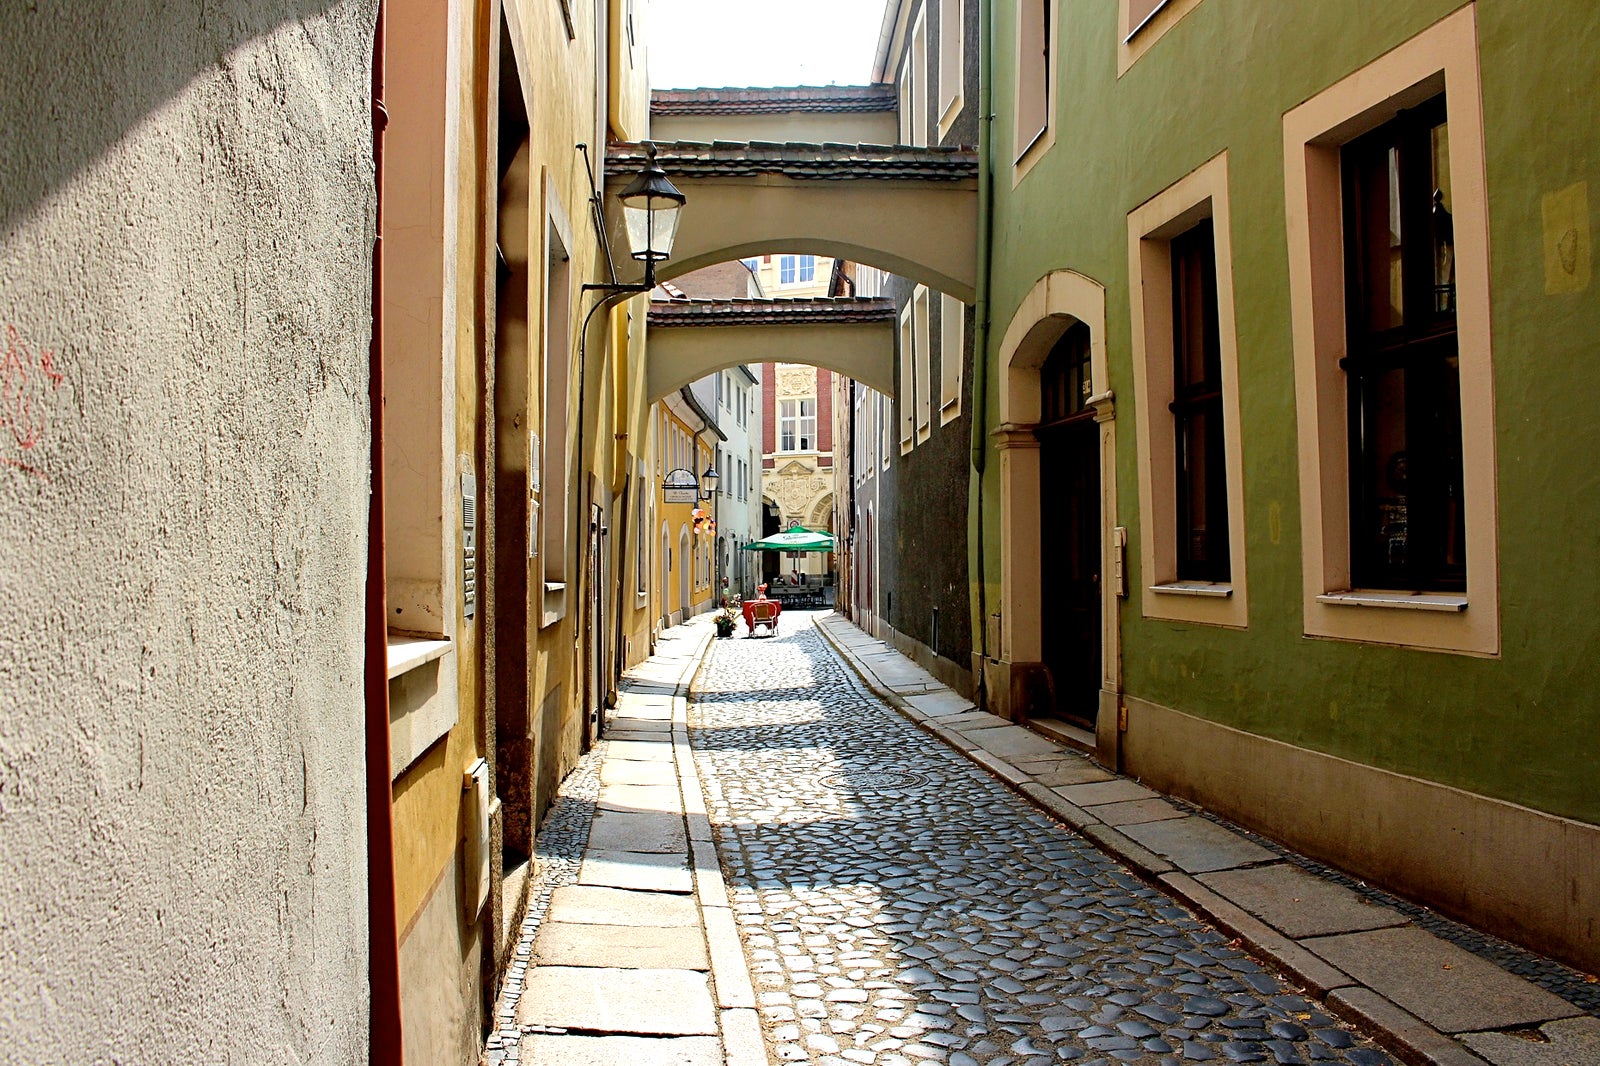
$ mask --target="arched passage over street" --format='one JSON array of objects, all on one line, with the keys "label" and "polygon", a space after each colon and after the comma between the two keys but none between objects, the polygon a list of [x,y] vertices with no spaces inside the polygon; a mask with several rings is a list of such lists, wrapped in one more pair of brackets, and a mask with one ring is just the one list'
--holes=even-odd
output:
[{"label": "arched passage over street", "polygon": [[[657,161],[687,198],[671,260],[657,267],[660,281],[720,262],[773,251],[811,253],[879,267],[970,303],[975,300],[977,230],[976,153],[963,149],[892,146],[681,142],[657,145]],[[607,152],[607,231],[621,280],[635,281],[642,277],[642,265],[630,258],[617,194],[645,165],[646,149],[642,144],[613,144]]]},{"label": "arched passage over street", "polygon": [[798,363],[822,367],[856,380],[886,395],[894,395],[894,304],[891,300],[872,298],[823,298],[800,300],[741,299],[655,301],[650,305],[647,391],[650,402],[718,370],[750,362]]}]

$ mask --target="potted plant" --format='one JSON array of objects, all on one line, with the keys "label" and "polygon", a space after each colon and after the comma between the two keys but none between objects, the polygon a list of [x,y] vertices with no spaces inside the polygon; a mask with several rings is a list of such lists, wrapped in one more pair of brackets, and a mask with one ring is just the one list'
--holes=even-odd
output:
[{"label": "potted plant", "polygon": [[731,597],[723,596],[722,604],[715,618],[716,634],[718,638],[731,638],[734,632],[739,605],[737,597]]}]

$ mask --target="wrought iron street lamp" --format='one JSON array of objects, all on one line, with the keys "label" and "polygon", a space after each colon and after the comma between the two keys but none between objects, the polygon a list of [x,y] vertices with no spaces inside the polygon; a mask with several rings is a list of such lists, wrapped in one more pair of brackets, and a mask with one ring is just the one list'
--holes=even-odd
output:
[{"label": "wrought iron street lamp", "polygon": [[721,476],[714,466],[709,465],[701,475],[701,483],[703,487],[703,494],[699,497],[703,501],[709,501],[715,498],[717,485]]},{"label": "wrought iron street lamp", "polygon": [[655,144],[646,143],[646,166],[618,195],[623,211],[624,228],[631,250],[632,258],[644,263],[644,280],[638,284],[606,283],[586,284],[583,289],[619,293],[649,292],[656,286],[655,265],[670,258],[679,222],[679,214],[686,201],[686,196],[674,186],[657,162]]}]

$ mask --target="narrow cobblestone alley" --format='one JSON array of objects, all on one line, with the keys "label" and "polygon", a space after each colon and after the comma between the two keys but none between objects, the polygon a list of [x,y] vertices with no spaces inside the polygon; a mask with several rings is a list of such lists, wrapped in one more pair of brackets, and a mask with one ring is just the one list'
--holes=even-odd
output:
[{"label": "narrow cobblestone alley", "polygon": [[1219,933],[895,713],[860,683],[825,644],[809,616],[796,613],[778,639],[716,641],[690,704],[690,735],[754,978],[762,1022],[777,1060],[821,1064],[942,1062],[957,1066],[1052,1063],[1340,1062],[1369,1066],[1393,1061],[1283,984]]}]

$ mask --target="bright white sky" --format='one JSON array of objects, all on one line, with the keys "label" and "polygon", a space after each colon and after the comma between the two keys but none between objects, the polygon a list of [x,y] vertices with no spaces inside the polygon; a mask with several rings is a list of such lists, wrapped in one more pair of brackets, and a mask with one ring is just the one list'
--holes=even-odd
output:
[{"label": "bright white sky", "polygon": [[869,81],[885,0],[652,0],[648,0],[646,38],[649,49],[650,82],[653,88],[864,84]]}]

